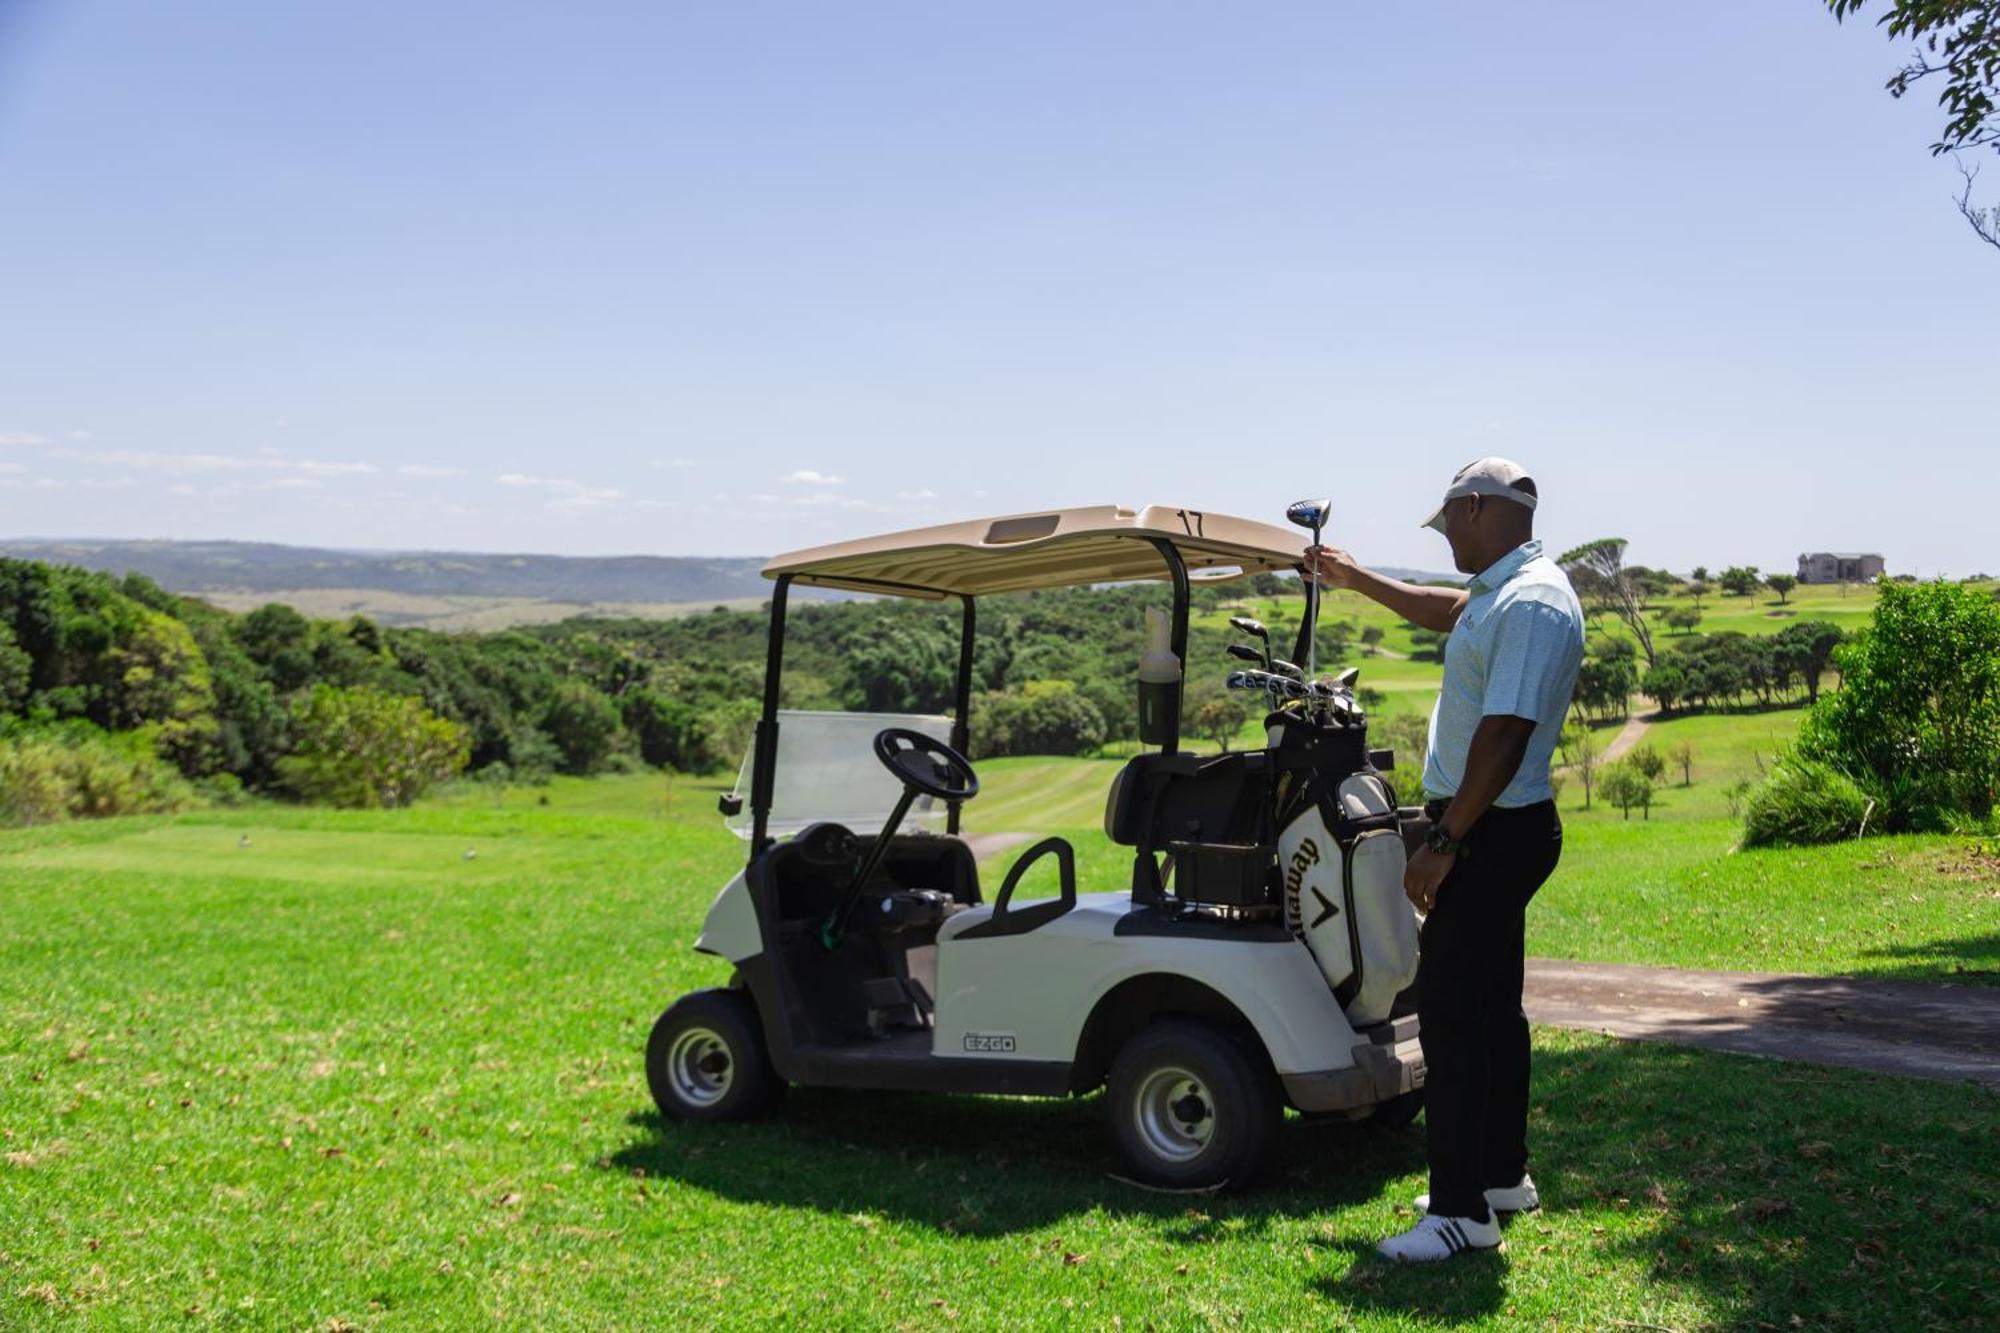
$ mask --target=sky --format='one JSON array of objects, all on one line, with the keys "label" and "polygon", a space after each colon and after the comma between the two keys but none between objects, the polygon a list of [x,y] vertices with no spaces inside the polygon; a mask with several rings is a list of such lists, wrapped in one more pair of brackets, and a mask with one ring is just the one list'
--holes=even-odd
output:
[{"label": "sky", "polygon": [[1486,453],[1517,458],[1536,476],[1550,545],[1622,535],[1641,564],[1788,567],[1801,550],[1877,550],[1901,573],[1999,572],[2000,261],[1952,209],[1958,176],[1926,150],[1943,120],[1927,91],[1895,103],[1881,85],[1905,53],[1864,20],[1837,25],[1817,0],[1642,5],[1038,3],[466,3],[0,0],[0,535],[263,540],[358,548],[746,556],[958,518],[1085,504],[1176,504],[1270,519],[1300,495],[1333,497],[1332,540],[1369,563],[1448,568],[1442,539],[1418,528],[1456,467]]}]

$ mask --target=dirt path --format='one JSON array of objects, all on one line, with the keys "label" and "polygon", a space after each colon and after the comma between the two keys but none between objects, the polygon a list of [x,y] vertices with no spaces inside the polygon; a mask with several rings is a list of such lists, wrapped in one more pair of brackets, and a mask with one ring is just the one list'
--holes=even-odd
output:
[{"label": "dirt path", "polygon": [[1599,763],[1608,765],[1623,756],[1637,745],[1644,735],[1649,723],[1656,718],[1657,713],[1631,716],[1620,731],[1601,754]]},{"label": "dirt path", "polygon": [[1787,974],[1688,970],[1531,959],[1526,968],[1525,1009],[1532,1022],[1775,1058],[1880,1071],[1948,1081],[1970,1080],[2000,1090],[2000,989]]}]

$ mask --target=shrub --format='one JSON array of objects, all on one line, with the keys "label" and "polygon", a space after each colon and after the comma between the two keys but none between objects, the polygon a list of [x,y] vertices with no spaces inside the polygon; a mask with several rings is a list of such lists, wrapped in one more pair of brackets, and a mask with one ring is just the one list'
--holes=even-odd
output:
[{"label": "shrub", "polygon": [[174,811],[194,804],[194,791],[172,767],[159,760],[141,737],[112,737],[95,728],[80,724],[45,733],[24,732],[0,739],[0,824],[19,825],[46,823],[74,817],[98,817]]},{"label": "shrub", "polygon": [[1637,746],[1631,751],[1627,760],[1634,768],[1651,782],[1657,784],[1666,770],[1666,760],[1651,744]]},{"label": "shrub", "polygon": [[284,782],[302,798],[334,805],[369,808],[405,806],[433,783],[456,775],[468,762],[470,746],[464,729],[432,713],[415,697],[391,695],[370,687],[342,688],[321,684],[293,705],[297,752],[279,763]]},{"label": "shrub", "polygon": [[971,711],[971,744],[976,758],[1021,754],[1076,755],[1091,753],[1105,742],[1104,720],[1094,705],[1066,681],[1031,681],[1018,692],[984,694],[975,699]]},{"label": "shrub", "polygon": [[1781,758],[1765,781],[1749,791],[1745,804],[1743,846],[1815,845],[1857,836],[1869,811],[1869,798],[1852,779],[1828,763],[1793,755]]},{"label": "shrub", "polygon": [[1843,687],[1814,703],[1800,731],[1799,754],[1851,774],[1884,807],[1879,813],[1889,831],[1936,830],[1992,817],[2000,776],[2000,606],[1960,585],[1940,582],[1913,586],[1883,583],[1873,624],[1856,639],[1834,651]]}]

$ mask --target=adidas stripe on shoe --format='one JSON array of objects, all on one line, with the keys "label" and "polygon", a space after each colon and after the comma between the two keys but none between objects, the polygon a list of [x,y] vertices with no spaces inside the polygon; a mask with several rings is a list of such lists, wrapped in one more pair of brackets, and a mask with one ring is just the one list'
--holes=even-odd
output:
[{"label": "adidas stripe on shoe", "polygon": [[1469,1250],[1496,1248],[1500,1244],[1501,1236],[1496,1219],[1481,1223],[1468,1218],[1449,1218],[1427,1215],[1408,1231],[1380,1242],[1377,1248],[1382,1257],[1399,1262],[1434,1262],[1450,1258]]}]

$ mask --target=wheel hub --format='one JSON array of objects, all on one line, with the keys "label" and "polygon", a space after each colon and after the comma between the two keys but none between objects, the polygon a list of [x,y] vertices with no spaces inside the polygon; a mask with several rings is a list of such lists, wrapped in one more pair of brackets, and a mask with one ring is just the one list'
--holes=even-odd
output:
[{"label": "wheel hub", "polygon": [[676,1036],[669,1050],[666,1063],[669,1081],[675,1095],[686,1104],[699,1107],[711,1106],[726,1096],[733,1082],[733,1063],[726,1043],[711,1029],[697,1026],[688,1028]]},{"label": "wheel hub", "polygon": [[1132,1109],[1138,1135],[1149,1151],[1163,1159],[1176,1162],[1190,1161],[1206,1150],[1213,1136],[1216,1123],[1212,1097],[1195,1073],[1174,1065],[1153,1070],[1140,1084]]}]

